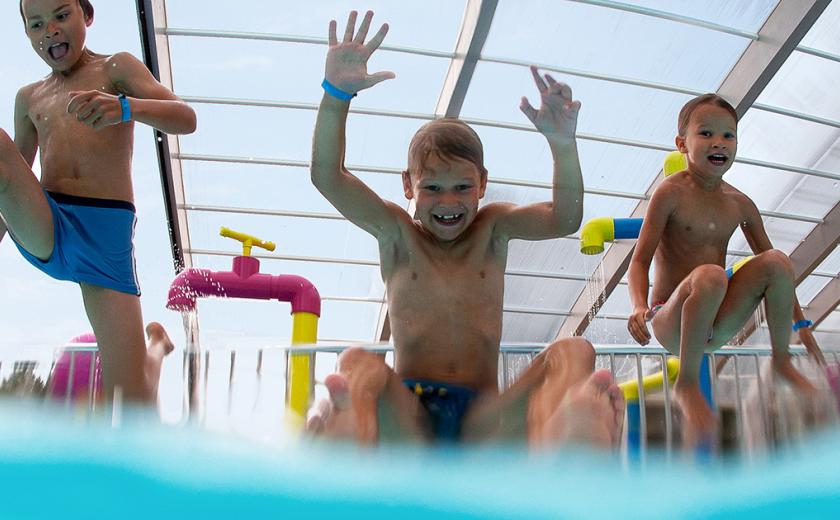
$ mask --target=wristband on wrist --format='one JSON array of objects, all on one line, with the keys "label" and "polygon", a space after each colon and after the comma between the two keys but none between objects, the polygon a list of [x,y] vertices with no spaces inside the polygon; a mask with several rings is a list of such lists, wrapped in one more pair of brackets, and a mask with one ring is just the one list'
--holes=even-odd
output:
[{"label": "wristband on wrist", "polygon": [[131,121],[132,115],[130,104],[124,93],[119,93],[117,97],[118,97],[121,107],[121,122],[126,122]]},{"label": "wristband on wrist", "polygon": [[797,332],[799,329],[804,328],[810,328],[813,324],[814,323],[810,320],[805,319],[803,320],[799,320],[794,323],[792,327],[793,332]]},{"label": "wristband on wrist", "polygon": [[321,85],[325,92],[330,95],[342,101],[350,101],[354,97],[358,94],[353,93],[353,94],[346,92],[340,89],[333,85],[325,78]]}]

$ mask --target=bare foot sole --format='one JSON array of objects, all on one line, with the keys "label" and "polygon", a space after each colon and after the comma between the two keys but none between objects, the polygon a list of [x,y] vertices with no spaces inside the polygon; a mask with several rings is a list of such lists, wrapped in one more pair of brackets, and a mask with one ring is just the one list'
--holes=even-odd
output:
[{"label": "bare foot sole", "polygon": [[683,440],[686,447],[694,447],[702,445],[714,445],[718,429],[718,423],[716,415],[708,405],[698,385],[681,386],[677,384],[674,389],[674,399],[683,417]]},{"label": "bare foot sole", "polygon": [[164,356],[170,354],[174,349],[174,345],[163,326],[159,323],[155,322],[150,322],[145,328],[150,348],[155,347],[161,348]]},{"label": "bare foot sole", "polygon": [[554,444],[583,444],[601,448],[608,448],[617,445],[622,431],[625,407],[623,394],[608,370],[598,370],[582,383],[568,390],[556,412],[550,417],[544,426],[542,438]]}]

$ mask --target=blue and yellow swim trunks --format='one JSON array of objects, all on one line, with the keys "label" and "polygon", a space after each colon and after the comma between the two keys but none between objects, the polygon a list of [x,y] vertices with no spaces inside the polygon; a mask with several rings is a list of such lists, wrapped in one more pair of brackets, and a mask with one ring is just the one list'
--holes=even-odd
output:
[{"label": "blue and yellow swim trunks", "polygon": [[433,434],[438,441],[446,441],[453,442],[460,440],[461,430],[461,422],[469,406],[477,395],[474,391],[464,387],[437,382],[405,379],[404,384],[417,395],[421,403],[430,416]]},{"label": "blue and yellow swim trunks", "polygon": [[45,195],[52,211],[54,230],[54,248],[50,257],[45,262],[30,254],[15,241],[21,253],[28,262],[53,278],[98,286],[134,295],[140,295],[135,266],[133,240],[136,221],[136,212],[133,204],[125,201],[74,196],[44,190]]}]

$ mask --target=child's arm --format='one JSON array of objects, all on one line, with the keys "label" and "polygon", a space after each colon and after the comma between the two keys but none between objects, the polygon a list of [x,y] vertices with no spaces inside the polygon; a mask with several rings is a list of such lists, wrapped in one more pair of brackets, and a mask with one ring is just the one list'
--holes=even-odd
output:
[{"label": "child's arm", "polygon": [[577,118],[581,102],[572,100],[572,92],[569,86],[558,82],[549,74],[542,78],[536,68],[532,66],[531,71],[540,94],[541,104],[539,110],[532,107],[526,98],[522,98],[520,109],[546,138],[553,157],[553,180],[552,201],[522,206],[502,205],[505,209],[499,217],[493,231],[499,237],[505,239],[513,238],[535,240],[561,237],[574,232],[580,227],[583,211],[583,184],[575,138]]},{"label": "child's arm", "polygon": [[[333,205],[344,217],[381,240],[393,237],[398,233],[394,211],[403,209],[387,203],[345,168],[344,163],[346,121],[351,101],[337,98],[334,94],[325,92],[319,108],[314,134],[311,176],[313,184]],[[353,34],[357,14],[354,10],[350,15],[343,41],[339,43],[336,36],[336,21],[331,21],[329,29],[329,50],[327,55],[325,78],[330,85],[349,96],[395,76],[390,72],[381,72],[371,75],[367,74],[367,60],[382,42],[389,28],[385,23],[368,43],[363,44],[374,13],[367,12],[354,38]]]},{"label": "child's arm", "polygon": [[[119,53],[110,57],[105,64],[112,83],[118,91],[127,96],[131,112],[131,119],[144,123],[167,134],[188,134],[194,132],[196,127],[196,115],[192,108],[182,101],[169,90],[158,82],[144,64],[128,53]],[[107,126],[118,124],[122,121],[122,109],[120,101],[117,96],[101,91],[93,90],[81,92],[71,92],[71,97],[68,107],[68,112],[76,115],[79,120],[98,130]]]},{"label": "child's arm", "polygon": [[[649,343],[651,336],[645,321],[651,318],[651,310],[648,303],[649,293],[649,271],[651,263],[673,208],[676,197],[671,194],[671,187],[663,183],[654,193],[648,206],[640,233],[628,270],[628,276],[629,294],[633,310],[628,319],[628,330],[633,338],[642,345]],[[657,266],[662,270],[668,266]]]},{"label": "child's arm", "polygon": [[[773,248],[772,244],[767,234],[759,211],[752,200],[744,196],[745,202],[741,205],[746,208],[746,216],[741,225],[742,230],[749,245],[754,253],[758,254]],[[819,363],[825,365],[826,361],[809,327],[801,327],[797,332],[801,342],[812,357]],[[805,316],[794,290],[793,322],[805,320]]]},{"label": "child's arm", "polygon": [[[31,87],[23,87],[18,92],[15,99],[14,118],[14,141],[17,148],[21,155],[29,166],[32,166],[37,153],[38,143],[38,135],[35,127],[28,114],[28,92]],[[6,223],[0,214],[0,242],[3,239],[7,231]]]}]

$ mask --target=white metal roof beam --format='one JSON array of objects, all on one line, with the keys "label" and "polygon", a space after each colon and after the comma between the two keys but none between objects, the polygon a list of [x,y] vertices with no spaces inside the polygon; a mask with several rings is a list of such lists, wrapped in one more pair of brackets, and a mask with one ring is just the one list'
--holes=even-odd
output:
[{"label": "white metal roof beam", "polygon": [[[781,0],[758,33],[760,38],[751,42],[720,87],[718,93],[732,103],[740,117],[746,112],[795,48],[831,0]],[[556,338],[582,334],[602,305],[608,298],[626,272],[635,246],[633,241],[615,242],[601,260],[605,280],[598,288],[590,282],[582,291],[570,310],[571,315],[562,322],[557,333]],[[639,203],[632,213],[631,217],[643,217],[647,207],[647,200]],[[647,191],[648,199],[664,178],[658,174]],[[600,295],[592,299],[596,303],[590,304],[590,295]]]}]

